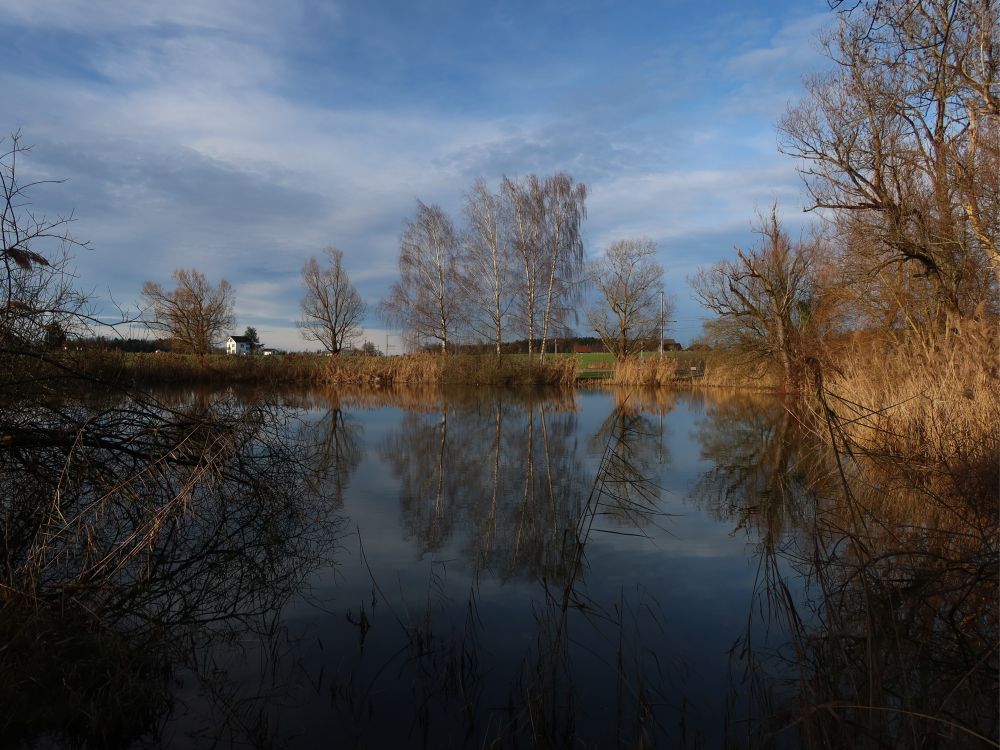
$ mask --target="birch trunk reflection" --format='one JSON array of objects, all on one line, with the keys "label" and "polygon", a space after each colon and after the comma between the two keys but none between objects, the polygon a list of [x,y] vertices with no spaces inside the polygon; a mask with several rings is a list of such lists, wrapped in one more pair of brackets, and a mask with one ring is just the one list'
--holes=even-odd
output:
[{"label": "birch trunk reflection", "polygon": [[400,499],[405,526],[418,542],[421,554],[436,552],[454,544],[476,570],[489,571],[503,579],[553,575],[561,566],[561,540],[563,532],[574,527],[582,506],[583,472],[572,441],[575,430],[574,414],[561,409],[560,403],[498,393],[470,402],[442,400],[437,414],[406,414],[397,430],[384,441],[379,452],[400,480]]}]

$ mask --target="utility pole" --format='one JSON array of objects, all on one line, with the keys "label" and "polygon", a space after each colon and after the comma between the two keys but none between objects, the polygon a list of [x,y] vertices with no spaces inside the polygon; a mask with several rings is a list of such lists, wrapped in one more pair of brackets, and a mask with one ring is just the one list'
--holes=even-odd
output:
[{"label": "utility pole", "polygon": [[659,334],[660,338],[659,345],[659,357],[662,358],[663,352],[663,328],[664,322],[663,318],[664,294],[662,288],[659,293],[660,302],[659,323]]}]

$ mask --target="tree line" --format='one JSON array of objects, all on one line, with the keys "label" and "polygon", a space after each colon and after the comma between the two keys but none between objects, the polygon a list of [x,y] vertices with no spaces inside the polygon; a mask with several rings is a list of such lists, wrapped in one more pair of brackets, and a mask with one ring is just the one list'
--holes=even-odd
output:
[{"label": "tree line", "polygon": [[[528,354],[542,354],[555,339],[570,339],[587,286],[594,286],[601,294],[601,302],[587,310],[586,319],[608,350],[625,357],[661,334],[671,306],[661,298],[663,269],[655,260],[656,245],[648,238],[614,241],[599,260],[585,262],[582,227],[586,214],[587,187],[563,172],[546,177],[503,178],[495,191],[480,177],[466,195],[461,226],[440,207],[418,200],[415,215],[406,221],[401,235],[398,263],[399,277],[376,308],[380,319],[401,330],[412,349],[434,346],[442,352],[479,343],[500,356],[514,340],[526,341]],[[235,324],[233,290],[225,280],[214,286],[194,268],[174,271],[175,288],[168,290],[151,281],[142,286],[147,326],[170,337],[181,350],[199,353],[210,351],[216,339]],[[304,338],[317,342],[329,353],[338,354],[359,337],[367,305],[350,280],[340,249],[326,248],[321,260],[311,256],[300,269],[304,293],[298,325]]]},{"label": "tree line", "polygon": [[[812,211],[820,219],[811,235],[793,239],[782,225],[777,207],[762,213],[755,228],[760,240],[690,278],[694,295],[715,316],[706,326],[706,340],[776,364],[790,385],[819,367],[831,338],[853,331],[908,331],[930,336],[961,330],[964,321],[1000,315],[1000,11],[996,2],[976,0],[864,0],[840,10],[837,27],[822,38],[823,49],[835,64],[829,73],[808,77],[806,98],[789,109],[779,123],[780,150],[797,160]],[[530,354],[541,353],[553,338],[565,338],[578,320],[587,288],[599,300],[586,311],[586,323],[619,358],[630,355],[640,343],[661,336],[672,307],[668,298],[660,304],[663,276],[655,244],[641,237],[615,241],[590,264],[585,259],[583,235],[588,187],[562,172],[548,176],[503,177],[495,187],[478,178],[466,194],[458,222],[437,205],[419,202],[401,232],[397,278],[375,310],[417,349],[432,344],[443,352],[460,343],[485,343],[499,356],[509,340],[525,339]],[[95,323],[68,270],[69,217],[35,218],[21,209],[32,186],[18,182],[17,159],[27,150],[15,133],[0,158],[3,211],[0,292],[0,336],[6,348],[58,340],[73,328]],[[184,350],[204,354],[235,324],[233,290],[225,280],[213,285],[196,269],[177,269],[172,290],[151,281],[142,285],[143,322]],[[368,306],[349,279],[340,250],[331,248],[302,266],[301,332],[329,352],[338,353],[359,337]],[[50,241],[61,249],[41,250]]]},{"label": "tree line", "polygon": [[463,210],[466,225],[459,229],[441,207],[418,201],[415,216],[406,222],[400,242],[399,278],[379,305],[379,314],[386,322],[403,330],[406,337],[413,342],[434,341],[444,352],[463,335],[490,342],[499,356],[505,339],[515,335],[528,339],[531,354],[537,343],[542,351],[549,337],[564,332],[580,298],[584,264],[582,224],[585,217],[587,188],[564,172],[544,178],[533,175],[520,179],[504,178],[496,191],[480,178],[466,195]]}]

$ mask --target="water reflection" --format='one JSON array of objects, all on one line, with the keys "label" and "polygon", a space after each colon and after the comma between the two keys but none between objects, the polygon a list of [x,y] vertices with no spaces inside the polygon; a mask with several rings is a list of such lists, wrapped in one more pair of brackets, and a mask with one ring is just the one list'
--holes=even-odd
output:
[{"label": "water reflection", "polygon": [[[60,737],[82,744],[123,746],[157,730],[174,707],[182,667],[204,696],[234,699],[239,691],[219,690],[225,670],[222,652],[232,644],[255,642],[265,653],[274,642],[280,611],[313,568],[329,563],[339,521],[311,490],[314,450],[296,440],[291,410],[266,403],[249,403],[219,394],[174,394],[161,399],[112,395],[80,401],[21,402],[4,411],[0,448],[0,493],[4,525],[0,634],[3,638],[0,733],[13,744]],[[223,705],[213,726],[232,739],[259,723],[248,716],[262,713],[261,701]]]},{"label": "water reflection", "polygon": [[735,522],[735,529],[753,528],[766,539],[779,540],[785,532],[799,527],[809,507],[803,499],[815,496],[829,469],[823,465],[824,454],[817,440],[806,431],[794,410],[794,405],[763,394],[725,393],[704,403],[704,417],[698,420],[694,436],[701,447],[701,457],[710,461],[711,466],[690,494],[696,502],[714,517],[722,521]]},{"label": "water reflection", "polygon": [[[657,470],[669,464],[652,421],[627,398],[604,419],[593,434],[582,433],[576,411],[536,395],[493,393],[470,399],[440,399],[436,412],[405,415],[380,446],[381,457],[399,476],[401,516],[423,555],[458,550],[474,577],[466,602],[428,596],[425,606],[414,608],[401,598],[392,605],[405,638],[406,650],[369,669],[373,682],[357,681],[364,665],[352,665],[336,692],[356,728],[352,738],[380,736],[379,710],[391,712],[403,700],[377,681],[383,673],[402,673],[414,685],[405,700],[414,709],[411,735],[390,740],[443,746],[457,743],[475,746],[566,746],[596,738],[628,746],[651,741],[660,733],[664,711],[663,676],[645,657],[657,649],[644,640],[663,618],[654,595],[641,586],[618,591],[611,602],[600,592],[605,571],[592,572],[586,556],[595,533],[636,534],[660,513]],[[519,581],[529,617],[510,633],[504,623],[513,613],[499,614],[500,623],[482,619],[479,582],[486,573],[512,586]],[[580,709],[617,689],[613,718],[598,720]],[[444,592],[445,566],[430,566],[428,590]],[[509,635],[518,644],[499,665],[491,654]],[[596,659],[601,680],[579,679],[581,665]]]},{"label": "water reflection", "polygon": [[994,606],[997,588],[998,533],[996,513],[983,513],[981,499],[941,492],[950,482],[921,466],[888,465],[878,457],[835,453],[815,438],[791,405],[744,395],[721,399],[707,406],[695,434],[712,465],[691,494],[695,501],[719,519],[732,522],[755,544],[758,574],[747,629],[736,645],[742,679],[747,681],[754,720],[746,727],[748,745],[790,744],[811,747],[994,747],[998,732],[996,707],[998,623]]},{"label": "water reflection", "polygon": [[[263,401],[242,393],[179,391],[152,398],[114,395],[16,404],[0,413],[0,499],[3,521],[0,579],[0,734],[6,744],[273,746],[331,742],[357,746],[977,747],[997,736],[997,523],[994,503],[949,494],[946,478],[911,467],[895,471],[866,456],[831,456],[789,404],[761,396],[632,391],[579,394],[425,390],[288,393]],[[351,522],[350,554],[333,555]]]},{"label": "water reflection", "polygon": [[[662,419],[675,405],[677,396],[662,398],[662,393],[646,391],[613,391],[616,405],[590,440],[591,449],[602,455],[596,486],[600,500],[594,512],[620,529],[641,532],[661,515],[659,477],[660,473],[669,468],[670,456],[668,447],[664,445]],[[657,422],[650,412],[656,413]]]},{"label": "water reflection", "polygon": [[460,548],[474,569],[488,571],[502,578],[556,576],[564,566],[564,540],[579,518],[588,481],[577,451],[575,414],[560,400],[549,401],[511,394],[492,393],[472,400],[442,398],[435,413],[407,413],[380,446],[380,455],[399,479],[400,504],[404,524],[424,554],[439,550],[458,535]]},{"label": "water reflection", "polygon": [[307,474],[311,491],[315,494],[323,494],[329,499],[332,508],[339,510],[343,507],[345,493],[349,485],[351,476],[357,469],[363,458],[362,438],[362,426],[359,420],[342,406],[340,400],[325,401],[320,418],[311,423],[300,437],[301,444],[309,446],[312,470]]}]

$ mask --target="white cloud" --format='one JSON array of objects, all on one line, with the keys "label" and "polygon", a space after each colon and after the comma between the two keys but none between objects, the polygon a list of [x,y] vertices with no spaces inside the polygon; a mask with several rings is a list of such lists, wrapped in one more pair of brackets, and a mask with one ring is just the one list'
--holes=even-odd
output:
[{"label": "white cloud", "polygon": [[[342,248],[350,274],[371,304],[377,301],[395,275],[399,230],[418,196],[456,212],[473,177],[567,169],[592,186],[587,233],[594,251],[616,237],[643,234],[658,240],[667,252],[705,253],[707,239],[744,233],[755,207],[777,198],[789,208],[797,203],[798,184],[791,164],[775,153],[769,119],[758,116],[760,104],[788,92],[790,74],[772,75],[775,67],[807,64],[806,39],[819,21],[811,17],[783,24],[766,44],[739,50],[728,59],[705,62],[704,52],[689,45],[643,62],[615,97],[615,80],[590,88],[585,75],[566,63],[556,69],[567,87],[556,102],[539,102],[529,115],[501,115],[393,103],[311,98],[295,91],[299,69],[293,55],[305,16],[317,7],[236,0],[184,0],[169,3],[0,0],[3,23],[69,32],[86,38],[75,70],[7,70],[0,77],[9,105],[7,115],[37,147],[28,167],[70,181],[38,196],[56,211],[76,207],[78,235],[93,242],[94,250],[80,255],[80,271],[86,285],[109,289],[119,301],[134,300],[143,279],[167,281],[174,267],[197,266],[213,280],[225,276],[236,288],[241,325],[261,323],[287,348],[304,346],[296,331],[298,271],[304,259],[329,244]],[[696,117],[680,108],[697,86],[680,75],[722,66],[743,82],[728,100],[702,105]],[[529,92],[534,82],[516,65],[495,73],[493,83],[521,76],[520,87]],[[335,83],[344,72],[332,66],[310,74]]]}]

